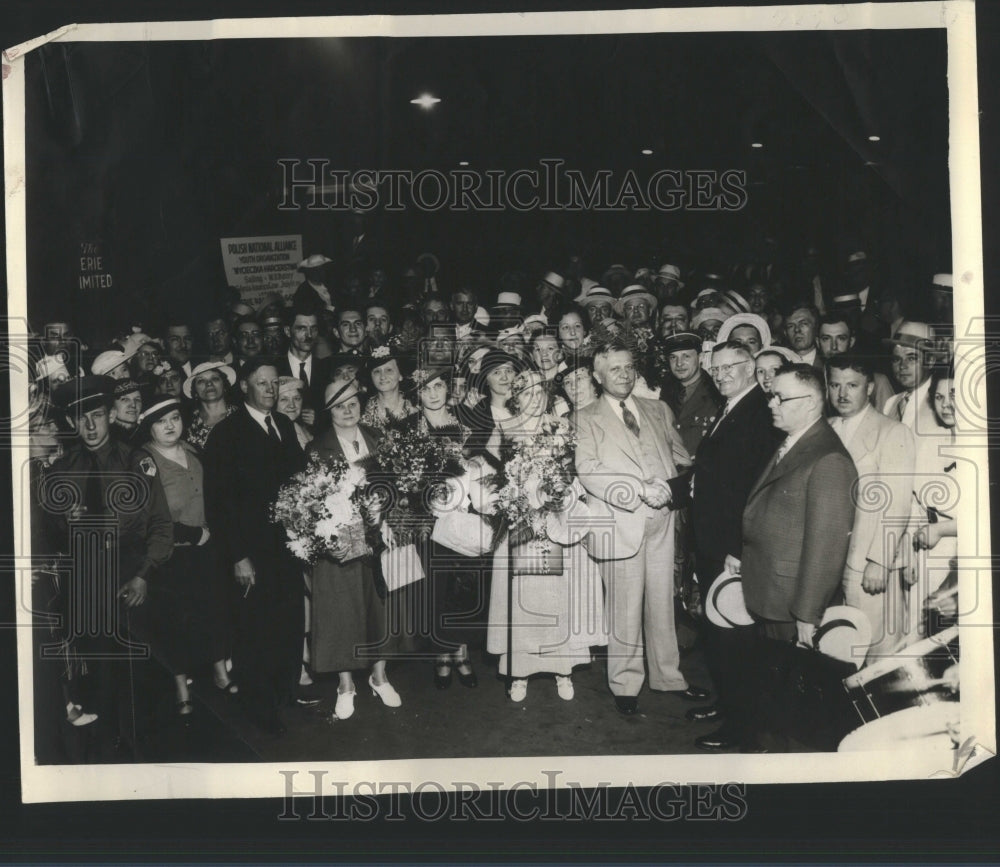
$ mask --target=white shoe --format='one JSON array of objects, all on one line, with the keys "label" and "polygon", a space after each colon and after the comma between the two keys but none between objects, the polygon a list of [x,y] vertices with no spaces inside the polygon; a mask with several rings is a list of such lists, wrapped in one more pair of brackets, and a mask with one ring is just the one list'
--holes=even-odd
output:
[{"label": "white shoe", "polygon": [[402,703],[401,698],[398,693],[391,684],[387,680],[378,686],[370,675],[368,683],[372,690],[373,694],[378,696],[387,707],[400,707]]},{"label": "white shoe", "polygon": [[345,720],[351,717],[355,711],[354,702],[356,691],[352,689],[351,692],[343,693],[338,692],[335,710],[335,715],[338,719]]},{"label": "white shoe", "polygon": [[67,706],[67,720],[72,726],[79,727],[88,725],[99,719],[97,714],[84,712],[81,705],[70,703]]},{"label": "white shoe", "polygon": [[573,699],[575,694],[574,687],[571,676],[562,676],[556,675],[555,679],[556,681],[558,695],[562,699],[568,701]]},{"label": "white shoe", "polygon": [[302,665],[301,670],[299,681],[299,686],[306,686],[313,685],[314,681],[313,680],[306,669],[305,665]]},{"label": "white shoe", "polygon": [[526,696],[528,683],[526,679],[514,679],[511,685],[509,692],[510,699],[514,702],[520,702],[524,700]]}]

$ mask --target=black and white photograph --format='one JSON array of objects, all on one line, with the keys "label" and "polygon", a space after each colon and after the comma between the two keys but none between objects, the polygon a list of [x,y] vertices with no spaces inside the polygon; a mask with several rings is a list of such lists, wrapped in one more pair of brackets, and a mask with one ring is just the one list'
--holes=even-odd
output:
[{"label": "black and white photograph", "polygon": [[[3,52],[12,499],[22,799],[28,802],[141,799],[380,795],[389,787],[568,787],[952,779],[995,755],[992,606],[984,296],[974,4],[959,2],[860,5],[71,24]],[[721,787],[719,810],[742,809]]]}]

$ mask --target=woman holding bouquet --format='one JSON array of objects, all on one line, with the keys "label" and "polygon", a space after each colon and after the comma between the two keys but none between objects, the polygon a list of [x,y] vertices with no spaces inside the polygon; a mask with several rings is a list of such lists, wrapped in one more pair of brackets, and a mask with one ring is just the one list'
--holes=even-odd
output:
[{"label": "woman holding bouquet", "polygon": [[525,366],[520,359],[501,349],[490,349],[481,360],[479,370],[472,387],[484,396],[472,408],[460,408],[459,417],[463,424],[470,428],[471,432],[465,443],[466,450],[476,454],[482,452],[499,421],[511,419],[511,413],[507,406],[511,393],[511,384],[514,378]]},{"label": "woman holding bouquet", "polygon": [[376,429],[382,429],[390,421],[404,419],[416,413],[418,409],[401,393],[401,384],[403,380],[399,355],[390,350],[389,345],[374,348],[367,364],[367,373],[376,392],[368,400],[360,423]]},{"label": "woman holding bouquet", "polygon": [[[332,556],[320,559],[314,567],[312,577],[311,623],[312,643],[311,658],[314,671],[321,673],[337,671],[340,679],[335,710],[336,718],[346,719],[353,715],[356,691],[352,672],[372,663],[368,685],[387,707],[401,707],[401,697],[385,677],[386,657],[391,651],[384,590],[376,587],[376,576],[366,558],[352,557],[346,541],[338,541]],[[355,379],[346,383],[338,381],[327,386],[325,408],[331,414],[332,426],[313,440],[307,448],[307,457],[317,456],[327,461],[346,460],[350,465],[359,466],[376,451],[378,435],[375,430],[360,423],[361,409],[359,386]]]},{"label": "woman holding bouquet", "polygon": [[512,676],[510,696],[515,703],[525,699],[530,674],[555,673],[558,695],[566,701],[575,697],[571,675],[574,666],[591,662],[591,646],[608,644],[600,572],[578,538],[565,548],[546,537],[557,534],[558,518],[577,506],[582,490],[573,478],[572,444],[573,435],[568,422],[553,414],[541,374],[528,370],[514,378],[510,406],[514,417],[500,422],[489,448],[503,464],[503,476],[498,495],[499,508],[507,515],[511,529],[496,548],[489,613],[487,650],[500,656],[500,673]]},{"label": "woman holding bouquet", "polygon": [[[478,680],[470,662],[468,644],[478,631],[477,624],[468,622],[484,607],[483,583],[472,559],[427,538],[419,546],[427,579],[424,590],[424,610],[430,616],[426,626],[431,651],[436,654],[434,681],[437,689],[446,689],[452,684],[452,667],[457,667],[459,682],[467,688],[477,687]],[[436,465],[417,483],[421,491],[410,491],[410,499],[420,498],[421,505],[415,507],[420,511],[430,507],[433,491],[443,487],[445,478],[462,476],[462,445],[468,433],[448,406],[452,368],[427,366],[414,371],[412,378],[421,411],[406,423],[414,433],[426,435],[434,445],[424,450],[433,458],[425,463]]]}]

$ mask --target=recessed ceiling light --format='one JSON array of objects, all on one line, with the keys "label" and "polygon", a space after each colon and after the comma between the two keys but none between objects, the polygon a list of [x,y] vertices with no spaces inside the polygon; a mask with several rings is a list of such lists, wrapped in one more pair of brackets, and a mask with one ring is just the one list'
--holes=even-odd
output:
[{"label": "recessed ceiling light", "polygon": [[751,147],[755,149],[760,149],[764,147],[763,143],[759,142],[751,142]]},{"label": "recessed ceiling light", "polygon": [[463,161],[459,161],[458,165],[462,167],[466,167],[469,166],[469,162],[465,160],[461,160]]},{"label": "recessed ceiling light", "polygon": [[870,142],[878,142],[881,140],[879,135],[871,135],[867,137]]},{"label": "recessed ceiling light", "polygon": [[426,110],[441,102],[440,98],[435,97],[427,93],[425,93],[414,99],[410,100],[411,104],[417,105]]},{"label": "recessed ceiling light", "polygon": [[653,150],[648,148],[645,148],[641,150],[642,155],[648,156],[653,154]]}]

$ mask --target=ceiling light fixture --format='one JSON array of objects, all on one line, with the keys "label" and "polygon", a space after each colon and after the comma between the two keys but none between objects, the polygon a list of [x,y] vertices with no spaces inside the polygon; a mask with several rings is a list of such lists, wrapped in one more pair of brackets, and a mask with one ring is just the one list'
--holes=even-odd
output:
[{"label": "ceiling light fixture", "polygon": [[867,137],[870,142],[878,142],[881,140],[880,136],[876,135],[871,135]]},{"label": "ceiling light fixture", "polygon": [[458,165],[461,167],[465,167],[469,166],[469,161],[465,160],[461,160],[463,161],[459,161]]},{"label": "ceiling light fixture", "polygon": [[425,110],[428,110],[436,104],[441,102],[440,98],[435,97],[427,93],[425,93],[420,96],[411,100],[410,103],[419,106]]},{"label": "ceiling light fixture", "polygon": [[641,150],[642,155],[649,156],[653,154],[653,150],[648,148],[645,148]]},{"label": "ceiling light fixture", "polygon": [[763,143],[759,142],[751,142],[751,147],[755,149],[761,149],[764,147]]}]

